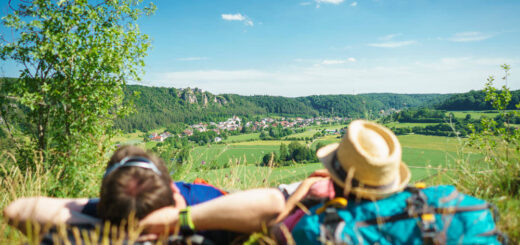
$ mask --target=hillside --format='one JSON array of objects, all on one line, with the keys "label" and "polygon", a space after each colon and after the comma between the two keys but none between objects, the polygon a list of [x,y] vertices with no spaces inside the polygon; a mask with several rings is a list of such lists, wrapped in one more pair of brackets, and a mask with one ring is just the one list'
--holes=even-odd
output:
[{"label": "hillside", "polygon": [[[451,96],[442,102],[438,103],[434,106],[436,109],[457,111],[468,110],[493,110],[491,103],[485,101],[485,94],[483,90],[476,91],[472,90],[472,91],[465,93],[459,94],[455,94]],[[515,91],[511,91],[511,101],[507,109],[516,109],[515,107],[520,101],[520,89]]]},{"label": "hillside", "polygon": [[377,116],[381,110],[396,110],[406,107],[415,107],[430,106],[448,97],[448,95],[434,94],[392,94],[388,93],[351,95],[319,95],[293,98],[277,96],[244,96],[232,94],[217,95],[195,88],[187,88],[183,89],[130,85],[125,88],[125,102],[133,99],[136,113],[122,120],[116,120],[116,126],[128,132],[138,129],[144,131],[180,122],[190,124],[202,121],[217,121],[235,115],[248,118],[268,114],[284,116],[299,116],[303,117],[330,116],[351,117],[355,118],[364,117],[368,115]]},{"label": "hillside", "polygon": [[216,95],[196,89],[185,88],[185,89],[150,87],[135,85],[128,85],[125,90],[125,101],[133,100],[136,112],[124,119],[116,120],[116,126],[128,132],[137,129],[144,131],[168,125],[174,123],[181,122],[191,124],[202,121],[209,121],[223,119],[232,115],[243,116],[265,114],[266,110],[247,100],[237,95]]}]

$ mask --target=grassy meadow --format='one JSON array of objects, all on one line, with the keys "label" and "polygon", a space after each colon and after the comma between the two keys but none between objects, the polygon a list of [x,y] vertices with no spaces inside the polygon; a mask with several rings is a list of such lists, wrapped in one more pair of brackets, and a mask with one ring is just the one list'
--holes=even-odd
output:
[{"label": "grassy meadow", "polygon": [[447,114],[452,113],[453,113],[456,118],[464,119],[468,114],[474,119],[479,119],[483,116],[487,117],[488,118],[492,118],[496,117],[499,113],[496,111],[491,111],[493,110],[489,111],[453,111],[447,112]]},{"label": "grassy meadow", "polygon": [[[258,166],[261,162],[264,155],[271,152],[279,152],[280,143],[288,144],[293,141],[275,140],[254,140],[253,134],[247,134],[242,137],[242,142],[238,142],[239,137],[235,137],[232,144],[217,144],[205,146],[199,146],[192,149],[190,159],[191,169],[195,169],[199,166],[209,164],[216,166],[222,166],[223,168],[189,172],[179,177],[186,181],[191,181],[197,177],[205,178],[212,183],[218,184],[222,183],[224,187],[232,187],[231,183],[238,184],[234,188],[240,189],[261,186],[275,186],[282,183],[287,183],[301,180],[317,169],[321,168],[321,163],[297,164],[291,166],[272,168]],[[482,156],[475,151],[465,150],[460,150],[467,140],[449,137],[418,135],[404,135],[398,137],[401,143],[403,152],[403,160],[409,167],[412,173],[412,181],[428,180],[442,171],[446,172],[453,168],[459,158],[463,158],[475,164],[480,164]],[[337,135],[327,135],[307,143],[313,148],[320,142],[327,144],[338,142],[342,139]],[[310,129],[305,132],[316,132],[320,129]],[[299,143],[306,143],[304,140]]]},{"label": "grassy meadow", "polygon": [[[321,163],[296,164],[282,167],[266,167],[259,164],[265,154],[272,152],[278,152],[281,143],[290,144],[293,140],[259,140],[259,132],[241,135],[231,136],[221,143],[202,146],[195,146],[191,149],[189,162],[172,170],[174,180],[191,182],[196,178],[203,178],[213,185],[232,191],[260,187],[272,187],[284,183],[290,183],[300,181],[316,170],[322,168]],[[438,184],[458,184],[457,179],[462,174],[460,164],[465,164],[474,169],[480,169],[483,163],[484,157],[480,152],[467,146],[467,139],[450,137],[415,135],[398,136],[402,146],[403,160],[409,167],[412,173],[412,178],[411,182],[424,181],[431,185]],[[4,154],[5,159],[2,163],[0,174],[4,177],[0,180],[0,186],[4,188],[0,201],[0,209],[19,196],[46,195],[46,190],[56,187],[57,182],[54,176],[40,169],[33,170],[29,169],[24,170],[14,167],[16,159],[8,158]],[[80,195],[90,197],[97,197],[105,160],[89,166],[95,170],[79,179],[87,187]],[[143,142],[143,132],[121,135],[114,139],[114,144],[135,144],[148,149],[153,148],[157,142]],[[25,237],[4,222],[0,222],[0,245],[14,241],[27,241]],[[319,142],[330,144],[341,140],[340,135],[326,135],[311,141],[297,141],[314,148]],[[519,211],[515,203],[520,204],[514,200],[503,202],[495,200],[501,210],[509,210],[505,213]],[[311,137],[316,133],[327,127],[310,127],[304,132],[289,136],[289,138]],[[210,168],[201,168],[202,165],[212,166]],[[333,126],[338,129],[346,125]],[[89,170],[85,169],[80,171],[85,172]]]}]

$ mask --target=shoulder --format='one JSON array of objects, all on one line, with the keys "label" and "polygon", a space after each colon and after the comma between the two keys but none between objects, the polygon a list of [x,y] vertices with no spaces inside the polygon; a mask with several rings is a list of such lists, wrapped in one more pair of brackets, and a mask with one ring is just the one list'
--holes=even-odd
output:
[{"label": "shoulder", "polygon": [[181,182],[175,182],[175,184],[186,201],[187,205],[194,205],[214,199],[225,194],[219,189],[213,186],[205,184],[196,184]]}]

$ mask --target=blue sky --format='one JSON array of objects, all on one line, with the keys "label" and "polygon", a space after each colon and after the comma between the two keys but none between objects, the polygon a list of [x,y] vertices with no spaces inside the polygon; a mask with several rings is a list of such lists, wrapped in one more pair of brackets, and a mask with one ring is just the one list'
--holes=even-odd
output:
[{"label": "blue sky", "polygon": [[[508,85],[513,89],[520,89],[520,13],[520,1],[514,0],[338,0],[172,0],[158,0],[156,14],[140,21],[141,30],[153,37],[153,48],[146,59],[145,75],[140,83],[145,85],[175,87],[197,87],[213,93],[259,94],[292,96],[301,96],[317,94],[344,94],[376,92],[415,93],[443,93],[464,92],[474,89],[481,89],[488,75],[501,76],[499,65],[505,63],[512,65],[511,75]],[[4,67],[7,74],[16,74],[16,69],[8,65]]]}]

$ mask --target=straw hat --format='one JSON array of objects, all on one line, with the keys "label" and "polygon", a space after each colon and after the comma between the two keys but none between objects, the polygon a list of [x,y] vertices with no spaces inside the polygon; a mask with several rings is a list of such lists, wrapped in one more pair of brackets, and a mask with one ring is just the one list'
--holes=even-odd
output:
[{"label": "straw hat", "polygon": [[345,195],[352,193],[359,197],[370,199],[380,199],[402,190],[406,187],[410,179],[410,171],[406,164],[401,160],[402,152],[400,144],[397,138],[392,131],[381,125],[371,122],[363,120],[355,120],[349,124],[346,134],[340,143],[331,144],[317,150],[317,156],[330,173],[331,177],[336,184],[343,187]]}]

